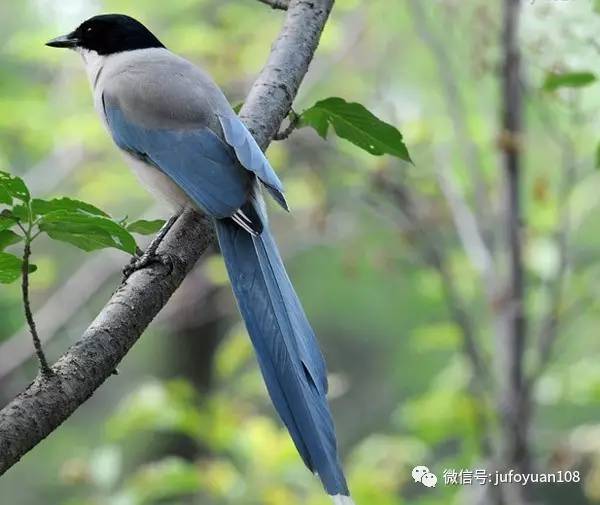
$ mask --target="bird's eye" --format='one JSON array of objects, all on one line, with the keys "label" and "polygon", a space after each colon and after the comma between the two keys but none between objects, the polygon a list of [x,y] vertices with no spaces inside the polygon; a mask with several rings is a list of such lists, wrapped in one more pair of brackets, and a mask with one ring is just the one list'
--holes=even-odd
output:
[{"label": "bird's eye", "polygon": [[88,27],[87,29],[86,27],[86,33],[90,33],[92,31],[92,27]]}]

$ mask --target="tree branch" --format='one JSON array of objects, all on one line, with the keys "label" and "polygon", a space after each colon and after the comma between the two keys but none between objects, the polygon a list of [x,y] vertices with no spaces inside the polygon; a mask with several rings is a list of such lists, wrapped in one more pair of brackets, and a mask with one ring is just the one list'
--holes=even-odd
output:
[{"label": "tree branch", "polygon": [[[503,56],[502,79],[502,122],[501,143],[505,184],[504,238],[508,251],[508,284],[505,297],[500,304],[496,317],[499,330],[496,356],[500,383],[498,406],[500,414],[500,445],[499,462],[502,469],[512,469],[526,473],[530,463],[529,434],[530,403],[524,371],[524,359],[527,325],[525,309],[525,277],[523,261],[521,190],[521,155],[522,115],[523,108],[521,78],[521,57],[518,40],[518,31],[520,15],[520,0],[504,0],[502,44]],[[528,501],[523,486],[506,486],[503,492],[504,502],[518,505]]]},{"label": "tree branch", "polygon": [[496,283],[493,258],[485,243],[480,231],[476,218],[452,177],[445,161],[446,156],[440,156],[436,168],[438,184],[448,204],[456,230],[464,249],[472,264],[482,277],[489,297],[494,293]]},{"label": "tree branch", "polygon": [[265,148],[278,130],[284,118],[288,115],[302,80],[308,69],[319,41],[320,35],[335,0],[317,0],[309,2],[302,0],[291,0],[285,24],[273,46],[268,60],[259,77],[252,87],[239,114],[253,134],[261,147]]},{"label": "tree branch", "polygon": [[[119,288],[79,341],[68,350],[52,368],[54,375],[49,378],[39,377],[25,390],[0,411],[0,474],[4,473],[27,452],[47,436],[72,414],[112,373],[118,364],[172,295],[199,257],[215,239],[211,220],[190,211],[182,216],[168,234],[158,251],[173,258],[172,272],[160,263],[136,272]],[[266,147],[290,109],[302,79],[307,71],[334,0],[291,0],[285,22],[272,50],[267,63],[250,92],[240,115],[254,135],[259,145]]]}]

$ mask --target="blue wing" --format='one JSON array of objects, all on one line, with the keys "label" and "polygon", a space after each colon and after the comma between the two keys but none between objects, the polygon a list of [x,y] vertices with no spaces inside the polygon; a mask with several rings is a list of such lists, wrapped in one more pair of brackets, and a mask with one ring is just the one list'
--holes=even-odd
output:
[{"label": "blue wing", "polygon": [[217,114],[224,134],[226,142],[234,149],[238,159],[246,169],[256,174],[258,178],[262,181],[266,188],[272,196],[285,210],[289,210],[288,206],[283,194],[283,186],[281,182],[262,151],[249,131],[237,116],[233,115],[225,115]]},{"label": "blue wing", "polygon": [[105,103],[106,119],[116,144],[123,150],[150,163],[175,181],[197,205],[215,218],[223,218],[231,216],[247,202],[252,189],[253,177],[239,162],[234,151],[213,132],[205,127],[190,129],[178,129],[148,128],[137,124],[127,118],[117,104]]}]

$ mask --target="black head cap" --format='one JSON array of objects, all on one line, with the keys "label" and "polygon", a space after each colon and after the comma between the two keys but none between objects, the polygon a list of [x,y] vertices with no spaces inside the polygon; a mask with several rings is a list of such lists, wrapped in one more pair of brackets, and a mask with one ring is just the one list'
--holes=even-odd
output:
[{"label": "black head cap", "polygon": [[106,55],[131,50],[151,48],[160,48],[165,47],[144,25],[132,17],[120,14],[107,14],[93,17],[85,21],[72,33],[51,40],[46,45],[53,47],[81,48],[95,51],[101,55]]}]

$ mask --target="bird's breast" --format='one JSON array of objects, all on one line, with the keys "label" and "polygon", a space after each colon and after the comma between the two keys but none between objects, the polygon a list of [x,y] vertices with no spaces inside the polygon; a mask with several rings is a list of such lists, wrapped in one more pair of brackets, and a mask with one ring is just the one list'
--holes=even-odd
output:
[{"label": "bird's breast", "polygon": [[190,199],[186,194],[173,180],[158,169],[145,161],[123,151],[127,162],[142,184],[154,197],[168,205],[176,214],[186,208],[193,206]]}]

